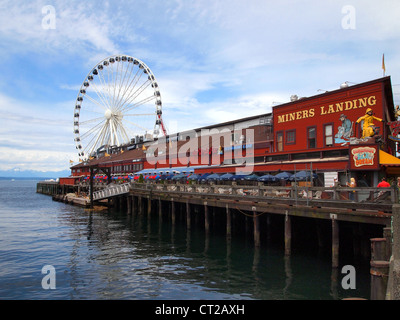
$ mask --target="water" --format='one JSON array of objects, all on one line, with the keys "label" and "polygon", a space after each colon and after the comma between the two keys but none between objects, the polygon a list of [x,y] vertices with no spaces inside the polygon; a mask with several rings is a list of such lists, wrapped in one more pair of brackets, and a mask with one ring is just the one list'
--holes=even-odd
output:
[{"label": "water", "polygon": [[[344,290],[341,286],[342,275],[340,270],[332,271],[329,256],[319,254],[314,251],[298,250],[287,259],[280,244],[263,244],[259,250],[255,249],[250,236],[234,234],[230,243],[226,241],[223,232],[213,232],[206,238],[203,228],[194,226],[188,233],[184,223],[179,220],[174,227],[166,217],[160,225],[156,214],[147,221],[147,215],[130,217],[121,212],[111,211],[94,212],[81,208],[52,201],[50,197],[36,193],[36,181],[0,180],[0,299],[146,299],[150,300],[167,299],[219,299],[341,299],[347,297],[369,297],[369,269],[366,263],[357,268],[357,290]],[[40,272],[45,265],[52,265],[55,269],[55,290],[42,288],[42,279],[47,275]]]}]

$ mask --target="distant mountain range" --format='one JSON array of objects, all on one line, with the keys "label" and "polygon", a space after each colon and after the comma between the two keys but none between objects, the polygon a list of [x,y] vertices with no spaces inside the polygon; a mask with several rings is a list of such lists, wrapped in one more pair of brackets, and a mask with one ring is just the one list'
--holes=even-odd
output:
[{"label": "distant mountain range", "polygon": [[6,178],[7,179],[11,178],[18,179],[30,179],[28,178],[37,179],[55,179],[61,177],[66,177],[70,176],[70,170],[56,171],[51,171],[43,172],[45,171],[27,170],[12,169],[10,170],[0,170],[0,179]]}]

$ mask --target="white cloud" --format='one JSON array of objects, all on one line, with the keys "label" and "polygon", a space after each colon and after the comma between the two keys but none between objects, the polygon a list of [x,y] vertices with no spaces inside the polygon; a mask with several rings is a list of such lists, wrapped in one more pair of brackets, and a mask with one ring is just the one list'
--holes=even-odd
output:
[{"label": "white cloud", "polygon": [[[56,30],[42,29],[42,7],[50,3],[44,0],[27,2],[2,0],[0,4],[0,56],[4,62],[18,61],[17,71],[23,69],[25,63],[34,63],[36,73],[4,72],[0,78],[1,87],[6,88],[8,84],[23,83],[19,91],[0,94],[0,110],[3,115],[0,128],[0,149],[10,155],[9,161],[25,160],[26,165],[66,167],[64,163],[70,153],[75,155],[72,130],[72,115],[75,99],[84,77],[98,62],[110,55],[119,53],[133,56],[145,62],[153,72],[159,83],[163,104],[163,116],[168,126],[185,130],[268,112],[275,102],[287,102],[291,94],[306,96],[318,94],[318,89],[330,90],[338,88],[341,82],[348,81],[358,83],[380,77],[383,73],[380,67],[382,53],[385,53],[387,73],[391,75],[393,84],[400,84],[399,63],[400,59],[400,23],[397,0],[308,1],[286,0],[281,1],[235,0],[184,0],[168,1],[140,0],[120,2],[96,1],[52,1],[56,14]],[[343,18],[342,7],[351,4],[355,9],[357,27],[353,30],[344,30],[341,23]],[[34,91],[39,85],[41,89],[52,89],[54,93],[49,100]],[[8,160],[3,157],[1,161],[3,166]],[[28,62],[23,62],[27,56],[32,57]],[[395,91],[395,102],[400,97]]]},{"label": "white cloud", "polygon": [[104,53],[112,53],[118,50],[117,46],[112,39],[113,34],[119,31],[118,25],[113,24],[113,21],[109,19],[107,11],[88,2],[76,2],[67,3],[58,1],[54,4],[56,25],[55,29],[46,29],[42,27],[42,20],[47,17],[42,12],[42,8],[49,4],[43,1],[27,2],[22,5],[17,1],[3,1],[1,5],[0,16],[0,34],[7,47],[3,48],[3,55],[5,54],[4,50],[8,49],[7,53],[37,52],[46,53],[57,54],[69,52],[73,53],[86,54],[96,51],[100,51]]},{"label": "white cloud", "polygon": [[28,103],[0,94],[0,111],[3,115],[0,121],[0,170],[7,170],[17,166],[23,168],[35,170],[63,170],[70,163],[65,160],[77,160],[75,155],[73,142],[72,125],[72,111],[69,113],[66,107],[69,103],[65,105],[58,103],[46,108],[46,112],[39,111],[44,107],[38,108],[33,104]]}]

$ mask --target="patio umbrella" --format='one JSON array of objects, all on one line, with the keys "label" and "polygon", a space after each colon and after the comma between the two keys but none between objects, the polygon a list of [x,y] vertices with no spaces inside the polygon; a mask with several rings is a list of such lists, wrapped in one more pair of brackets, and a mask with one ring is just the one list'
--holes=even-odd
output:
[{"label": "patio umbrella", "polygon": [[291,174],[287,172],[281,172],[276,175],[274,176],[280,180],[288,180],[291,176]]},{"label": "patio umbrella", "polygon": [[220,175],[215,173],[213,174],[208,175],[205,179],[208,181],[215,181],[220,179]]},{"label": "patio umbrella", "polygon": [[300,171],[290,177],[290,181],[303,181],[310,180],[316,178],[316,174],[311,174],[311,172],[310,171],[306,171],[302,170],[304,171]]},{"label": "patio umbrella", "polygon": [[221,181],[226,181],[230,179],[233,175],[234,174],[228,173],[221,175],[220,178]]},{"label": "patio umbrella", "polygon": [[200,176],[196,174],[192,174],[186,179],[189,180],[198,180]]},{"label": "patio umbrella", "polygon": [[201,181],[205,181],[206,177],[210,175],[210,173],[205,173],[199,177],[198,180]]},{"label": "patio umbrella", "polygon": [[177,175],[176,175],[171,178],[171,180],[178,181],[186,179],[187,175],[182,173],[181,173]]},{"label": "patio umbrella", "polygon": [[244,177],[244,180],[251,181],[256,181],[259,177],[259,176],[255,174],[250,174],[252,175],[248,175]]},{"label": "patio umbrella", "polygon": [[279,179],[272,175],[268,174],[264,175],[258,178],[257,180],[263,182],[275,182],[279,180]]},{"label": "patio umbrella", "polygon": [[240,174],[236,174],[238,175],[234,175],[228,180],[235,181],[240,180],[244,180],[246,176],[247,175]]}]

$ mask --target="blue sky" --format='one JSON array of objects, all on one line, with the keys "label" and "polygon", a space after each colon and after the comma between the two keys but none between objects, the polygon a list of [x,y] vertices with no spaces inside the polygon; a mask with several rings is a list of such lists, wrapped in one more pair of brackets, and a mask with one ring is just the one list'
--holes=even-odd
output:
[{"label": "blue sky", "polygon": [[[309,96],[319,94],[321,90],[335,90],[344,82],[359,83],[382,77],[382,54],[385,54],[386,75],[392,76],[395,103],[400,104],[400,3],[396,0],[333,1],[199,0],[71,1],[0,1],[0,57],[2,64],[0,75],[0,170],[12,169],[50,171],[68,169],[70,160],[78,161],[73,132],[73,112],[79,88],[90,70],[102,59],[115,54],[124,54],[138,58],[147,64],[158,80],[163,102],[163,118],[170,133],[269,112],[274,104],[290,101],[290,95]],[[43,28],[42,23],[46,16],[41,10],[47,5],[54,7],[55,29]]]}]

